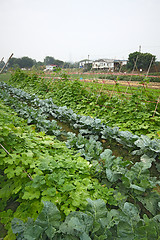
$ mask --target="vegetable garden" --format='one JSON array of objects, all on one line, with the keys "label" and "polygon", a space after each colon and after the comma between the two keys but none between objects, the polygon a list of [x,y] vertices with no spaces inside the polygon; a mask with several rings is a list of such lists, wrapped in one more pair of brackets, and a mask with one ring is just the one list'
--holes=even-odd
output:
[{"label": "vegetable garden", "polygon": [[6,240],[19,239],[55,239],[59,240],[66,239],[94,240],[101,239],[111,240],[126,239],[160,239],[160,183],[159,179],[160,165],[160,121],[159,114],[160,108],[158,91],[149,89],[143,86],[135,89],[129,86],[127,90],[128,94],[121,93],[120,85],[110,86],[94,82],[81,82],[77,80],[69,80],[66,74],[58,74],[59,79],[46,79],[34,74],[28,74],[18,70],[11,77],[10,81],[0,82],[0,126],[1,130],[0,167],[1,175],[0,188],[0,197],[1,201],[0,210],[1,226],[3,230],[2,235]]}]

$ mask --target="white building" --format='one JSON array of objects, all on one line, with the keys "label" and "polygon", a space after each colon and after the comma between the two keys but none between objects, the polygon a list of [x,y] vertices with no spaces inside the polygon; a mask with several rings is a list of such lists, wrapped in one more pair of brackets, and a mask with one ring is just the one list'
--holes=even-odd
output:
[{"label": "white building", "polygon": [[46,69],[45,67],[44,71],[52,71],[57,68],[57,65],[46,65]]},{"label": "white building", "polygon": [[88,59],[83,59],[85,60],[81,60],[79,63],[79,68],[84,68],[86,64],[92,64],[93,61]]},{"label": "white building", "polygon": [[100,60],[95,60],[92,64],[92,69],[94,70],[98,70],[98,69],[102,70],[106,69],[110,70],[108,69],[114,69],[114,60],[112,59],[98,59]]},{"label": "white building", "polygon": [[123,65],[127,64],[127,61],[126,60],[122,60],[108,59],[101,59],[93,61],[92,65],[92,69],[95,70],[107,70],[109,71],[118,70],[116,69]]}]

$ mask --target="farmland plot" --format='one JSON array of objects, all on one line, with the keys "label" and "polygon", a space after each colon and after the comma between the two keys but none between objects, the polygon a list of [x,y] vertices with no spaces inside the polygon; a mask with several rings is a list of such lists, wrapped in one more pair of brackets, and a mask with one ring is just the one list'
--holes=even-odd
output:
[{"label": "farmland plot", "polygon": [[[28,90],[27,81],[31,87],[35,86],[34,91],[40,92],[41,97],[46,92],[45,98],[49,95],[54,95],[53,99],[43,99],[2,83],[3,89],[0,94],[5,104],[10,105],[18,115],[28,118],[29,127],[23,120],[18,118],[9,108],[1,104],[1,144],[8,152],[1,148],[1,166],[2,176],[0,197],[3,201],[1,216],[1,221],[9,231],[8,239],[15,239],[14,231],[18,239],[116,239],[159,239],[160,234],[159,229],[160,221],[159,217],[160,209],[159,181],[158,177],[160,169],[159,164],[160,144],[158,140],[124,131],[120,131],[117,127],[108,126],[105,121],[95,118],[74,113],[72,109],[62,106],[64,103],[76,110],[76,105],[82,98],[82,93],[87,94],[77,82],[73,84],[64,81],[53,85],[42,81],[35,78],[19,83],[17,78],[17,84],[25,86]],[[104,140],[115,141],[134,155],[140,156],[138,161],[115,156],[110,149],[103,149],[100,137]],[[75,130],[81,132],[77,135],[73,133],[66,134],[66,143],[60,143],[53,135],[59,137],[60,130],[56,123],[48,121],[50,115],[62,122],[68,122]],[[6,207],[9,200],[15,200],[19,205],[15,212]],[[67,93],[64,97],[64,89],[73,94],[69,100]],[[55,92],[61,91],[61,98]],[[36,128],[42,132],[34,132]],[[27,221],[27,217],[34,218]],[[9,122],[12,117],[12,124]]]}]

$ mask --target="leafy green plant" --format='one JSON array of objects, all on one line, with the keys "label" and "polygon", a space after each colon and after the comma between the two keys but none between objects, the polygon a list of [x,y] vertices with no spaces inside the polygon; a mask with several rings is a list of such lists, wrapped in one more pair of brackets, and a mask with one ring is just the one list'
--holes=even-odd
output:
[{"label": "leafy green plant", "polygon": [[121,210],[116,210],[114,209],[110,211],[106,208],[105,203],[101,200],[92,201],[91,199],[88,199],[88,203],[85,213],[79,212],[73,212],[68,215],[64,221],[61,220],[61,216],[58,210],[55,205],[49,202],[44,202],[44,206],[41,213],[34,222],[30,217],[26,223],[17,219],[12,219],[12,228],[14,233],[17,234],[17,240],[23,239],[27,240],[32,239],[71,239],[75,240],[82,239],[80,240],[88,239],[86,240],[97,239],[130,239],[134,240],[139,239],[158,239],[160,234],[159,225],[160,220],[160,216],[158,215],[151,219],[149,219],[145,214],[144,218],[140,218],[140,215],[138,210],[133,204],[126,202],[123,206]]},{"label": "leafy green plant", "polygon": [[[26,80],[15,82],[20,87],[24,88],[23,83],[25,83],[25,89],[28,91],[37,93],[41,96],[48,98],[52,97],[54,103],[60,106],[65,106],[72,108],[72,110],[77,111],[81,114],[90,115],[94,117],[101,118],[108,126],[113,127],[118,127],[125,132],[126,130],[138,135],[147,135],[152,138],[154,137],[158,138],[158,131],[160,126],[160,122],[158,117],[159,109],[157,109],[155,118],[152,118],[158,96],[158,91],[156,95],[154,93],[143,87],[135,88],[132,92],[130,88],[123,87],[123,94],[120,95],[113,91],[113,87],[112,86],[108,92],[109,85],[103,84],[103,91],[101,90],[102,88],[99,83],[86,82],[85,84],[78,81],[62,80],[56,80],[52,81],[44,79],[37,78],[35,83],[34,88],[29,85],[35,81],[28,81]],[[122,78],[129,77],[131,76],[118,76],[119,80]],[[121,91],[118,85],[118,92],[122,92]],[[131,94],[125,94],[127,88],[127,93],[130,92]],[[19,75],[15,75],[15,77],[20,78]],[[133,76],[134,79],[140,76]],[[9,81],[14,84],[13,80]],[[32,78],[32,75],[27,77]],[[143,81],[144,77],[141,77]]]},{"label": "leafy green plant", "polygon": [[[117,205],[117,201],[114,196],[117,194],[114,190],[101,185],[91,172],[93,172],[92,167],[86,160],[82,158],[73,151],[68,149],[65,144],[58,141],[53,137],[47,136],[42,132],[36,133],[33,126],[29,126],[14,114],[13,111],[1,104],[0,126],[1,132],[0,137],[1,141],[0,156],[0,171],[2,172],[0,186],[0,197],[2,202],[0,215],[1,221],[9,231],[9,239],[14,239],[10,231],[10,222],[13,217],[19,217],[26,222],[27,217],[31,217],[36,218],[42,207],[41,201],[50,201],[56,204],[61,211],[63,217],[73,211],[79,210],[83,211],[87,203],[86,199],[89,197],[93,199],[104,198],[104,201],[110,205]],[[7,203],[9,201],[16,201],[18,206],[13,214],[13,210],[8,216],[6,220],[5,216]],[[13,119],[13,123],[9,123],[11,118]]]},{"label": "leafy green plant", "polygon": [[[32,103],[36,107],[41,108],[40,113],[40,114],[43,113],[48,115],[46,116],[52,115],[52,116],[57,118],[62,121],[69,122],[75,128],[81,129],[80,130],[81,134],[86,135],[92,134],[97,135],[103,138],[111,138],[121,143],[125,146],[133,148],[137,148],[137,147],[141,149],[133,153],[141,154],[145,153],[146,154],[153,154],[154,156],[155,157],[159,155],[159,140],[150,140],[150,139],[146,137],[149,140],[147,140],[150,145],[150,149],[147,153],[143,145],[144,144],[141,144],[137,145],[137,139],[139,143],[139,139],[143,138],[128,132],[129,131],[121,131],[116,127],[112,128],[103,124],[101,120],[97,118],[93,118],[89,116],[83,116],[75,114],[72,109],[68,109],[66,106],[62,107],[59,107],[54,104],[53,103],[52,99],[48,99],[42,100],[34,96],[28,95],[27,93],[27,98],[25,92],[9,87],[9,91],[14,92],[16,97],[20,98],[25,97],[23,99],[30,103]],[[135,96],[133,94],[132,101],[130,102],[131,108],[134,104],[135,100]],[[4,96],[4,92],[1,92],[1,97],[2,95],[4,99],[7,98],[6,93]],[[139,127],[146,129],[147,126],[143,124],[138,126]],[[6,84],[2,84],[7,91],[8,87]],[[146,114],[147,118],[148,117],[150,116]],[[23,110],[18,110],[23,112]],[[122,118],[121,122],[124,119]],[[5,100],[6,102],[9,100]],[[48,124],[50,124],[49,122],[48,120]],[[11,101],[12,102],[16,100]],[[148,120],[149,122],[149,117]]]},{"label": "leafy green plant", "polygon": [[89,161],[94,160],[99,160],[101,154],[103,150],[102,143],[98,141],[97,142],[94,136],[91,136],[89,139],[89,140],[85,138],[80,134],[79,133],[77,137],[76,138],[76,134],[70,133],[68,133],[68,137],[66,142],[66,146],[69,148],[73,148],[77,150],[77,152],[81,154],[85,159]]},{"label": "leafy green plant", "polygon": [[[97,137],[93,137],[88,140],[81,135],[78,136],[72,135],[68,143],[71,147],[73,146],[82,151],[82,154],[89,160],[98,160],[97,165],[94,161],[91,165],[77,155],[75,155],[73,150],[69,153],[67,148],[52,137],[46,136],[42,133],[38,134],[30,127],[18,120],[16,116],[12,117],[16,125],[11,124],[9,115],[10,111],[7,107],[2,106],[1,115],[1,142],[9,151],[9,155],[1,148],[1,171],[4,172],[1,178],[1,184],[0,197],[4,203],[2,209],[1,218],[1,222],[5,224],[6,228],[10,229],[10,222],[13,217],[20,218],[24,221],[29,217],[36,218],[42,207],[41,201],[50,201],[58,206],[64,219],[67,214],[66,222],[60,226],[61,232],[58,233],[63,236],[80,238],[83,231],[88,235],[88,230],[84,227],[79,230],[79,222],[76,223],[76,232],[71,228],[73,221],[79,221],[83,225],[81,218],[75,219],[76,214],[70,212],[77,210],[85,211],[87,204],[86,198],[92,197],[90,203],[94,208],[88,211],[93,213],[92,220],[93,224],[90,229],[88,237],[93,238],[101,237],[113,239],[114,238],[128,236],[133,239],[137,237],[139,233],[137,233],[138,225],[129,220],[128,215],[124,217],[125,210],[116,210],[112,209],[110,215],[104,215],[115,217],[122,214],[122,220],[117,220],[113,227],[108,227],[97,218],[97,213],[93,214],[96,203],[91,202],[95,199],[102,198],[107,205],[114,206],[118,205],[120,209],[127,208],[136,209],[140,202],[142,205],[141,214],[147,213],[149,217],[154,216],[159,213],[159,205],[160,199],[158,193],[153,191],[159,183],[155,177],[151,177],[149,170],[155,161],[155,157],[159,152],[157,142],[152,140],[140,138],[115,129],[108,128],[107,135],[116,138],[120,138],[126,145],[132,142],[131,146],[135,145],[141,149],[141,154],[150,152],[150,156],[144,155],[141,158],[141,162],[133,163],[113,156],[111,150],[106,150],[102,153],[101,145],[96,141]],[[57,233],[58,229],[49,232],[48,227],[44,227],[43,230],[39,227],[34,227],[34,221],[30,219],[29,230],[27,230],[28,226],[23,228],[29,235],[28,231],[38,237],[47,234],[51,234],[46,236],[52,237],[52,235]],[[6,221],[5,214],[5,206],[10,198],[18,200],[19,206],[14,214],[11,210]],[[83,118],[79,116],[70,117],[69,112],[66,107],[66,114],[73,122],[78,121],[86,131],[89,125],[91,130],[90,118]],[[143,230],[141,234],[144,235],[144,228],[147,233],[146,237],[150,236],[150,230],[147,229],[151,220],[141,219],[137,218],[137,224],[140,224]],[[32,98],[33,103],[45,105],[50,110],[49,104],[53,104],[49,100],[44,102],[37,99],[36,101]],[[92,121],[93,128],[98,126],[99,131],[106,128],[100,121]],[[152,222],[155,227],[153,233],[157,237],[157,217]],[[126,199],[134,203],[136,205],[125,204]],[[9,238],[14,239],[9,229]],[[93,175],[97,177],[101,183],[93,177]],[[29,138],[26,131],[30,131]],[[147,142],[148,148],[144,147]],[[56,106],[55,111],[59,111]],[[24,128],[19,128],[20,124]],[[114,228],[117,229],[115,234]],[[80,216],[84,216],[82,212]],[[132,230],[128,230],[132,227]]]}]

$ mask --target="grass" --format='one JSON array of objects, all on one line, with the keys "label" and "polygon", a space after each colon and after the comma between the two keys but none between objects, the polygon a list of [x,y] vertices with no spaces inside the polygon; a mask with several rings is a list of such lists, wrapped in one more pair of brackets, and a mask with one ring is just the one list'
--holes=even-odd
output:
[{"label": "grass", "polygon": [[0,81],[8,81],[10,79],[11,75],[11,73],[9,72],[5,73],[0,74]]}]

